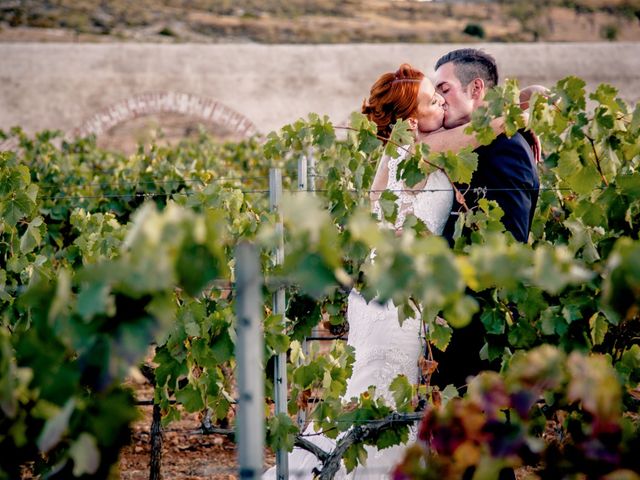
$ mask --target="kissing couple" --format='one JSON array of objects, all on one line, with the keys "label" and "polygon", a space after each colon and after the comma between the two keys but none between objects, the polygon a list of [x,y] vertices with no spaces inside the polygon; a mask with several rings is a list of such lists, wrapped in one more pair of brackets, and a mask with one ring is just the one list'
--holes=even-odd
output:
[{"label": "kissing couple", "polygon": [[[388,139],[395,122],[402,120],[407,121],[415,136],[415,142],[428,144],[432,152],[457,151],[466,147],[473,147],[478,156],[478,166],[472,178],[464,200],[469,209],[478,205],[477,191],[486,192],[484,198],[496,201],[505,213],[502,219],[505,228],[517,241],[527,242],[538,197],[539,183],[536,164],[540,155],[539,142],[530,132],[518,132],[509,139],[504,133],[504,119],[496,118],[490,123],[497,137],[490,145],[480,146],[474,136],[463,133],[474,111],[484,105],[486,92],[498,84],[498,69],[493,56],[477,49],[459,49],[446,54],[437,61],[433,80],[408,64],[402,64],[397,71],[383,74],[373,85],[361,111],[377,125],[377,134]],[[348,400],[374,386],[378,395],[394,406],[390,385],[397,375],[405,375],[411,383],[418,383],[419,375],[418,361],[422,353],[421,318],[406,319],[400,326],[397,307],[390,301],[383,305],[375,301],[368,302],[354,288],[348,298],[347,320],[349,325],[348,344],[355,348],[355,360],[344,398]],[[432,234],[442,236],[452,245],[455,225],[461,206],[454,197],[454,190],[447,176],[438,169],[410,189],[397,176],[398,167],[408,153],[401,147],[396,158],[382,156],[371,189],[372,208],[383,225],[400,230],[408,213],[423,221]],[[480,360],[479,352],[484,342],[484,329],[480,320],[476,316],[467,327],[455,331],[446,352],[437,352],[438,371],[432,376],[432,384],[443,387],[451,383],[460,388],[466,383],[466,378],[492,366]],[[365,479],[388,479],[396,463],[402,459],[406,445],[397,445],[381,450],[366,445],[367,461],[349,473],[342,466],[334,478]],[[289,457],[289,471],[303,474],[301,478],[312,478],[322,465],[314,455],[296,447]],[[394,225],[387,225],[382,215],[379,200],[384,189],[395,192],[398,213]],[[321,435],[308,437],[327,453],[335,448],[335,441]],[[544,87],[532,86],[521,91],[521,105],[526,106],[533,92],[544,92]],[[275,467],[264,473],[263,478],[276,478]],[[314,434],[312,424],[304,432]]]}]

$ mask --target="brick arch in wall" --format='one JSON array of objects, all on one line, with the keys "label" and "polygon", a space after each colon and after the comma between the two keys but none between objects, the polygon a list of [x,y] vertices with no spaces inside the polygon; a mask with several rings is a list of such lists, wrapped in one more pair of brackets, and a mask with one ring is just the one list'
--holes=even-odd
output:
[{"label": "brick arch in wall", "polygon": [[[192,94],[168,91],[162,92],[143,93],[120,101],[96,113],[66,135],[65,139],[70,140],[91,135],[98,136],[125,122],[147,116],[164,113],[170,113],[181,114],[206,123],[222,126],[240,137],[249,137],[258,133],[255,124],[244,115],[216,100]],[[20,142],[15,138],[11,138],[0,143],[0,150],[15,150]]]},{"label": "brick arch in wall", "polygon": [[93,134],[97,136],[110,130],[120,124],[138,118],[156,114],[167,113],[181,114],[204,122],[222,126],[242,137],[248,137],[258,133],[255,124],[245,116],[216,100],[192,94],[168,91],[170,92],[156,92],[140,94],[118,102],[96,113],[71,132],[70,137],[75,138],[82,137]]}]

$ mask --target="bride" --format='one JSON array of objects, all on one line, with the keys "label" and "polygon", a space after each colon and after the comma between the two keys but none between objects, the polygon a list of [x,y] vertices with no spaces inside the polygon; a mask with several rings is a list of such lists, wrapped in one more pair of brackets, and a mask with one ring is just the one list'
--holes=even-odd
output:
[{"label": "bride", "polygon": [[[374,301],[368,302],[355,289],[349,294],[347,317],[349,325],[348,344],[356,348],[352,375],[347,384],[345,400],[357,397],[371,385],[375,386],[376,395],[383,397],[389,404],[395,405],[389,386],[396,376],[404,374],[412,384],[418,382],[418,361],[421,351],[420,318],[406,319],[400,327],[397,309],[392,302],[382,305]],[[420,71],[405,63],[396,72],[383,74],[372,86],[369,98],[363,103],[362,112],[378,126],[378,136],[389,138],[393,125],[400,120],[406,120],[414,132],[417,142],[427,143],[432,151],[458,150],[466,146],[478,147],[475,138],[464,133],[465,126],[443,131],[444,100],[435,90],[430,80]],[[379,204],[380,192],[385,189],[392,190],[397,195],[398,215],[393,228],[400,230],[408,214],[413,214],[425,223],[433,234],[441,235],[450,213],[453,201],[453,189],[446,175],[441,171],[436,171],[411,189],[396,178],[398,166],[406,156],[405,149],[399,149],[397,158],[383,157],[378,166],[371,190],[372,209],[384,225]],[[365,465],[360,465],[348,475],[343,465],[335,478],[364,479],[387,479],[395,464],[402,458],[406,445],[397,445],[381,450],[366,445],[368,457]],[[314,455],[296,447],[289,455],[289,470],[295,478],[313,478],[313,468],[321,469],[322,465]],[[335,441],[319,434],[307,438],[328,453],[335,447]],[[502,119],[494,119],[491,125],[497,133],[503,133]],[[274,466],[263,475],[263,479],[276,479]],[[309,425],[304,433],[313,433],[313,426]]]}]

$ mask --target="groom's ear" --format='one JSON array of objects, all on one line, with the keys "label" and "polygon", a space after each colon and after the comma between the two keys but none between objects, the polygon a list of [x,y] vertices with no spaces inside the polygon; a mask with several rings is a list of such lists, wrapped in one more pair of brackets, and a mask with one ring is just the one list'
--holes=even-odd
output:
[{"label": "groom's ear", "polygon": [[480,78],[476,78],[469,84],[470,90],[471,98],[475,100],[480,100],[484,98],[485,90],[485,81]]}]

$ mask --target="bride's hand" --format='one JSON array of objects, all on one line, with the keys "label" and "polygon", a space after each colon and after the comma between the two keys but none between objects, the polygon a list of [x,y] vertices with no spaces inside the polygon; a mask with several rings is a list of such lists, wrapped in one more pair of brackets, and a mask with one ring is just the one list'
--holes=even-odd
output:
[{"label": "bride's hand", "polygon": [[[532,131],[528,129],[529,120],[530,116],[530,112],[528,110],[523,112],[524,121],[527,129],[523,133],[524,137],[531,148],[535,162],[538,163],[541,161],[541,153],[542,155],[541,143],[537,135]],[[533,87],[539,87],[538,85]]]},{"label": "bride's hand", "polygon": [[519,99],[522,110],[527,110],[530,105],[530,100],[532,96],[536,93],[545,97],[548,97],[550,93],[549,89],[541,85],[531,85],[524,88],[520,91],[520,95]]}]

